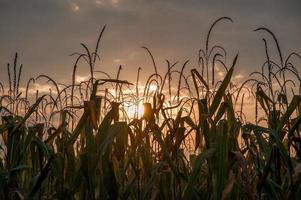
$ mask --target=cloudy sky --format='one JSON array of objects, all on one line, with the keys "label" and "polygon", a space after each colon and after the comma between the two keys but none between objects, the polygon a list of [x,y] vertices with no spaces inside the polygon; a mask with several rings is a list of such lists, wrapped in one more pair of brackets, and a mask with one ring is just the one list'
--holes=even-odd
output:
[{"label": "cloudy sky", "polygon": [[[269,36],[264,33],[252,32],[257,27],[264,26],[272,30],[279,39],[284,56],[293,50],[301,53],[301,0],[294,0],[228,0],[223,1],[205,0],[77,0],[0,0],[0,79],[2,83],[7,79],[6,70],[6,62],[12,62],[15,51],[19,52],[19,60],[24,66],[22,83],[30,77],[34,77],[40,74],[47,74],[60,82],[70,83],[73,64],[75,58],[68,56],[72,53],[83,51],[80,43],[84,43],[93,48],[102,26],[106,24],[107,28],[101,41],[100,50],[101,62],[96,66],[96,70],[102,70],[115,75],[119,65],[123,66],[122,78],[134,81],[137,68],[142,66],[144,74],[150,73],[153,69],[148,55],[140,46],[147,46],[155,56],[156,61],[162,72],[166,70],[165,59],[182,63],[186,60],[190,60],[190,68],[195,65],[197,58],[197,53],[200,48],[204,48],[206,34],[212,22],[222,16],[232,17],[234,23],[227,22],[217,25],[213,36],[214,43],[224,46],[228,51],[228,64],[239,51],[239,64],[236,69],[236,74],[241,74],[245,76],[251,71],[257,69],[264,60],[264,46],[261,38],[266,36],[272,53],[275,46]],[[79,71],[80,76],[88,75],[88,67],[82,66]],[[277,60],[276,53],[274,57]]]}]

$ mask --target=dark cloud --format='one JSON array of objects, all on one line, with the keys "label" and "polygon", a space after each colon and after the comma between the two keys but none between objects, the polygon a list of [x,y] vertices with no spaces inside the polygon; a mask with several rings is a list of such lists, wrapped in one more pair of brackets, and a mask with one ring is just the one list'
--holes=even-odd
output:
[{"label": "dark cloud", "polygon": [[[191,64],[195,64],[196,54],[199,48],[203,48],[205,43],[205,36],[211,23],[220,16],[228,16],[233,18],[234,23],[225,23],[218,26],[212,36],[213,41],[226,47],[229,51],[229,61],[236,52],[240,52],[240,72],[246,73],[255,68],[259,67],[264,58],[262,38],[265,34],[252,32],[253,29],[259,26],[266,26],[276,33],[284,52],[291,49],[300,51],[301,37],[301,15],[300,11],[301,5],[300,1],[260,0],[249,1],[233,0],[224,1],[178,0],[158,0],[152,1],[142,0],[44,0],[0,0],[0,66],[1,72],[5,72],[7,62],[11,60],[15,51],[20,52],[20,60],[24,65],[24,79],[43,73],[47,74],[64,83],[67,76],[70,81],[73,58],[67,56],[72,52],[81,50],[80,43],[85,42],[92,47],[101,28],[105,24],[109,25],[101,44],[102,62],[96,67],[111,73],[116,73],[119,64],[123,64],[124,68],[123,77],[132,78],[136,69],[140,66],[145,73],[152,70],[150,59],[140,47],[146,45],[152,50],[160,67],[165,71],[164,59],[182,62],[187,59],[192,59]],[[6,79],[5,73],[0,73],[0,81]],[[87,70],[79,69],[80,73],[85,74]],[[273,43],[269,46],[274,49]]]}]

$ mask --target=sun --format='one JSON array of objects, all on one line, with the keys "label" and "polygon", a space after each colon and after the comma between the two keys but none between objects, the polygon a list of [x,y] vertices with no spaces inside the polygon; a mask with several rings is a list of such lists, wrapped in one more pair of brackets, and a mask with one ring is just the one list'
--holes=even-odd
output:
[{"label": "sun", "polygon": [[124,105],[124,110],[126,111],[127,115],[130,119],[139,119],[143,117],[144,113],[144,107],[142,101],[141,101],[137,104],[136,104],[129,102],[125,102]]}]

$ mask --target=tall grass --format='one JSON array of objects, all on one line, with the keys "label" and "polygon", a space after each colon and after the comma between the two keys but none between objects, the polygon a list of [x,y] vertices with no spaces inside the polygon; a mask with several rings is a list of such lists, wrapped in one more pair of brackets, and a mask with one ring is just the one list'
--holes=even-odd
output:
[{"label": "tall grass", "polygon": [[[301,113],[301,78],[297,69],[294,65],[294,59],[301,59],[300,55],[295,52],[290,53],[286,58],[281,51],[279,43],[273,32],[266,28],[257,28],[255,32],[267,32],[276,44],[279,61],[273,60],[269,52],[267,40],[263,39],[266,58],[261,71],[250,73],[250,79],[238,85],[231,81],[237,66],[238,55],[234,56],[230,64],[225,62],[226,50],[221,46],[213,44],[211,35],[215,26],[224,21],[233,22],[231,18],[223,17],[216,20],[210,28],[205,41],[205,49],[199,50],[198,66],[188,69],[189,61],[182,63],[172,63],[167,60],[167,71],[163,74],[159,74],[154,55],[144,46],[153,63],[154,73],[149,76],[141,92],[140,72],[143,68],[138,69],[135,84],[120,79],[120,75],[123,71],[121,65],[115,77],[94,68],[99,60],[99,52],[100,42],[105,30],[104,26],[97,40],[95,48],[91,50],[86,44],[81,44],[83,52],[74,52],[75,60],[70,85],[61,84],[45,74],[29,79],[24,90],[20,89],[22,64],[17,71],[18,57],[16,53],[12,69],[8,63],[8,86],[1,84],[0,112],[1,116],[0,132],[1,136],[0,163],[0,199],[188,199],[297,199],[301,194],[301,140],[300,135]],[[252,123],[244,117],[244,101],[254,102],[255,119]],[[90,79],[76,83],[76,73],[79,65],[85,65],[90,72]],[[48,93],[32,90],[31,85],[39,81],[46,81],[53,86]],[[216,65],[221,67],[225,75],[221,81],[216,75]],[[142,103],[144,107],[144,114],[140,117],[139,110]],[[128,105],[134,108],[134,114],[130,114]]]}]

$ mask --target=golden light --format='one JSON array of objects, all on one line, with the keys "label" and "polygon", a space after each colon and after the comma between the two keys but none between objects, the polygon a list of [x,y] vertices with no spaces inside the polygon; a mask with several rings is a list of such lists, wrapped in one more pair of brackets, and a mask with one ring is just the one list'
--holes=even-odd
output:
[{"label": "golden light", "polygon": [[156,91],[157,89],[157,85],[150,85],[149,88],[149,92],[151,93]]},{"label": "golden light", "polygon": [[143,117],[144,111],[143,103],[141,102],[140,101],[138,105],[137,105],[130,103],[125,103],[125,104],[124,108],[129,118],[138,118],[138,119],[142,117]]},{"label": "golden light", "polygon": [[76,12],[80,10],[80,8],[78,4],[74,3],[72,3],[71,6],[73,11]]}]

